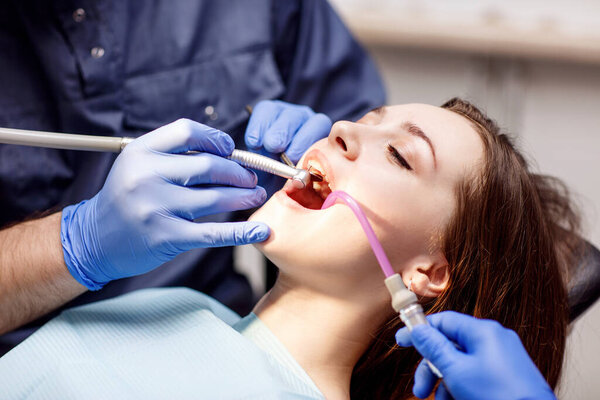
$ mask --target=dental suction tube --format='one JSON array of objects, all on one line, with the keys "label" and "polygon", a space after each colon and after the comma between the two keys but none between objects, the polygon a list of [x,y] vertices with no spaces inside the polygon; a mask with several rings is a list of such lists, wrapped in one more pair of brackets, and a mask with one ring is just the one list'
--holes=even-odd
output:
[{"label": "dental suction tube", "polygon": [[[329,194],[321,208],[325,209],[335,204],[338,199],[340,200],[351,209],[357,218],[366,235],[370,245],[386,277],[385,284],[392,298],[392,306],[398,314],[410,333],[416,325],[425,324],[429,323],[425,316],[424,312],[415,294],[407,289],[400,275],[394,272],[388,259],[367,218],[359,204],[350,195],[343,191],[334,191]],[[432,372],[439,378],[442,379],[444,375],[428,360],[426,360],[427,364]]]}]

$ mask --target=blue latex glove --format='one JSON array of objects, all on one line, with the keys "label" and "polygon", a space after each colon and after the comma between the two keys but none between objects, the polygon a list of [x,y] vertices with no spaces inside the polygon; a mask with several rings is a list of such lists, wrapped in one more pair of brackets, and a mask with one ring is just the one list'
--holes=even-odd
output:
[{"label": "blue latex glove", "polygon": [[[265,224],[254,222],[222,223],[194,223],[194,219],[212,214],[256,207],[267,198],[263,188],[256,186],[257,179],[254,173],[223,157],[230,155],[235,146],[233,140],[224,133],[196,122],[182,119],[158,129],[135,140],[126,147],[116,160],[102,189],[92,199],[65,208],[62,213],[61,236],[65,261],[70,272],[77,281],[92,290],[97,290],[111,280],[137,275],[150,271],[181,253],[195,248],[240,245],[262,241],[268,238],[269,230]],[[191,155],[179,154],[187,151],[199,151]]]},{"label": "blue latex glove", "polygon": [[328,116],[315,112],[307,106],[296,105],[276,100],[266,100],[258,103],[254,108],[246,130],[245,141],[248,148],[254,150],[264,150],[276,156],[284,151],[291,161],[297,162],[308,148],[317,141],[328,136],[332,126],[332,122]]},{"label": "blue latex glove", "polygon": [[[443,374],[443,385],[439,385],[435,399],[477,400],[482,399],[555,399],[553,392],[529,356],[515,332],[505,328],[496,321],[479,319],[455,312],[447,311],[427,316],[432,326],[424,325],[415,326],[411,334],[405,327],[396,333],[396,341],[401,346],[407,347],[413,345],[425,358],[430,360]],[[418,398],[426,398],[432,391],[437,379],[422,360],[415,373],[415,383],[412,391]],[[454,343],[460,346],[463,350],[457,348]]]}]

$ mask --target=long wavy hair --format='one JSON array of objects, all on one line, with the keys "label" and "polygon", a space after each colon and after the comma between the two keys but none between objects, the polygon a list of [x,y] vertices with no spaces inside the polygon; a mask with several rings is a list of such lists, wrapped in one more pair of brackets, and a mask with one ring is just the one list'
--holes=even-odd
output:
[{"label": "long wavy hair", "polygon": [[[515,148],[508,136],[500,132],[498,126],[473,105],[461,99],[453,98],[441,106],[466,118],[480,135],[484,145],[484,159],[480,169],[464,179],[455,189],[456,209],[449,223],[442,231],[440,246],[449,264],[449,280],[446,288],[440,296],[423,304],[427,313],[452,310],[482,318],[492,319],[517,332],[530,356],[553,389],[558,383],[562,367],[568,320],[567,296],[564,281],[566,272],[577,256],[580,243],[578,234],[579,218],[571,203],[566,187],[556,179],[531,172],[525,159]],[[403,323],[391,312],[389,321],[383,325],[354,369],[351,382],[351,397],[358,399],[403,399],[412,397],[413,375],[421,356],[413,349],[397,347],[393,336]]]}]

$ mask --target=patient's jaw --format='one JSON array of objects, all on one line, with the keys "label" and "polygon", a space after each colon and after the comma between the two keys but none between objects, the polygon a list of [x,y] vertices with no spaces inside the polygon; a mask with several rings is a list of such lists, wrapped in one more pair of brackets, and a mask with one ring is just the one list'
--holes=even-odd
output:
[{"label": "patient's jaw", "polygon": [[483,146],[477,133],[466,119],[452,112],[429,105],[412,104],[388,107],[368,113],[356,123],[344,121],[335,123],[328,138],[317,142],[300,161],[300,166],[314,168],[324,175],[326,183],[299,193],[288,184],[255,213],[250,219],[266,222],[273,231],[268,241],[257,247],[278,266],[283,274],[308,287],[342,296],[355,289],[353,296],[368,296],[369,288],[379,291],[384,277],[378,266],[364,234],[350,209],[340,204],[321,211],[317,209],[330,190],[344,190],[356,199],[365,211],[395,270],[401,273],[405,282],[413,279],[413,288],[424,295],[433,296],[443,290],[447,275],[438,269],[445,267],[445,260],[438,247],[436,238],[452,214],[455,206],[454,189],[458,182],[476,169],[483,155]]}]

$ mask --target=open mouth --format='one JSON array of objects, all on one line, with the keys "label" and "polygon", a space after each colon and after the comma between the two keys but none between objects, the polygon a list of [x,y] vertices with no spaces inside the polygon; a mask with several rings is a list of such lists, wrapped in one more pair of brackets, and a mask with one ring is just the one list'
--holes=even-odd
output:
[{"label": "open mouth", "polygon": [[316,210],[320,210],[326,198],[332,191],[331,183],[330,183],[326,168],[315,158],[311,158],[307,157],[305,164],[305,168],[323,177],[322,182],[315,182],[313,179],[310,184],[303,189],[298,189],[290,185],[287,186],[285,191],[288,196],[305,208]]}]

